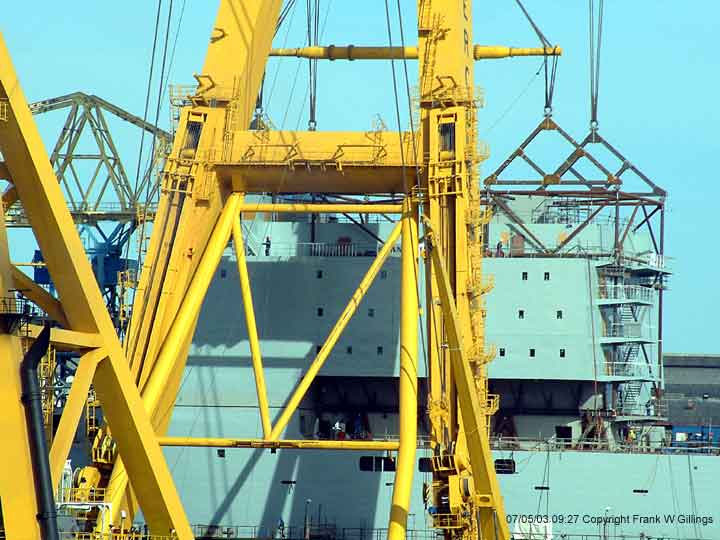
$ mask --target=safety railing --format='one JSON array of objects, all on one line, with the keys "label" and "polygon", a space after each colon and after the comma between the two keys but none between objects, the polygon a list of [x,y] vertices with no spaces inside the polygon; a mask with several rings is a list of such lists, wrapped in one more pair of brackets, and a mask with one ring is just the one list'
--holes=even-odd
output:
[{"label": "safety railing", "polygon": [[664,400],[657,400],[649,402],[640,403],[628,398],[624,403],[620,403],[615,411],[617,416],[638,416],[652,418],[666,418],[669,410],[668,403]]},{"label": "safety railing", "polygon": [[[64,540],[175,540],[177,536],[161,536],[145,534],[137,531],[102,533],[92,532],[61,532],[60,537]],[[339,529],[340,534],[330,537],[325,537],[329,540],[387,540],[387,529]],[[646,540],[650,537],[641,535],[619,534],[601,534],[593,533],[587,534],[555,533],[554,538],[565,540]],[[236,536],[229,535],[221,536],[199,536],[196,533],[195,537],[199,540],[219,538],[238,540],[277,540],[281,538],[288,540],[306,540],[306,536],[287,536],[281,537],[276,534],[248,536],[244,535]],[[407,540],[435,540],[439,537],[434,529],[408,529],[406,535]],[[547,533],[537,532],[516,532],[511,535],[511,540],[547,540]],[[682,538],[665,536],[662,540],[700,540],[699,538],[683,537]],[[224,530],[244,529],[244,527],[223,527]],[[5,540],[5,532],[0,528],[0,540]],[[316,540],[316,537],[311,535],[310,540]]]},{"label": "safety railing", "polygon": [[650,328],[639,322],[619,322],[607,324],[604,335],[606,337],[611,337],[634,338],[639,339],[644,337],[649,333]]},{"label": "safety railing", "polygon": [[119,528],[117,531],[105,533],[95,532],[78,532],[62,531],[59,537],[63,540],[177,540],[177,536],[173,535],[151,535],[138,530],[132,530],[126,531]]},{"label": "safety railing", "polygon": [[[124,204],[117,202],[107,202],[92,206],[85,204],[70,204],[69,210],[74,219],[78,221],[98,219],[106,216],[115,220],[119,218],[136,219],[138,215],[142,215],[147,219],[154,219],[157,209],[157,203],[151,203],[136,206]],[[8,226],[28,226],[29,222],[24,210],[21,205],[16,204],[5,209],[5,221]]]},{"label": "safety railing", "polygon": [[[280,243],[262,244],[257,254],[268,256],[291,257],[375,257],[382,246],[378,243],[335,243],[315,242],[305,243],[302,242],[298,243]],[[391,257],[400,256],[400,247],[394,246],[390,254]]]},{"label": "safety railing", "polygon": [[656,293],[652,288],[636,285],[617,285],[601,284],[599,287],[599,295],[601,299],[618,300],[625,300],[647,302],[652,302]]},{"label": "safety railing", "polygon": [[106,494],[106,488],[92,488],[65,488],[60,491],[61,496],[60,503],[99,503],[104,502]]},{"label": "safety railing", "polygon": [[501,451],[527,451],[536,452],[559,451],[586,451],[616,453],[674,454],[710,454],[720,456],[720,446],[711,444],[706,441],[690,441],[681,443],[649,445],[638,439],[634,442],[616,442],[611,445],[606,441],[591,440],[573,441],[554,437],[547,439],[516,437],[491,437],[490,441],[492,450]]},{"label": "safety railing", "polygon": [[645,377],[650,377],[654,376],[651,365],[644,361],[610,361],[605,363],[605,374],[611,376]]},{"label": "safety railing", "polygon": [[[195,538],[199,540],[220,539],[265,540],[328,540],[387,540],[387,529],[363,528],[341,528],[331,525],[312,525],[308,528],[301,526],[290,526],[271,529],[266,527],[227,525],[193,525],[193,531]],[[437,540],[436,532],[432,529],[407,529],[406,540]]]}]

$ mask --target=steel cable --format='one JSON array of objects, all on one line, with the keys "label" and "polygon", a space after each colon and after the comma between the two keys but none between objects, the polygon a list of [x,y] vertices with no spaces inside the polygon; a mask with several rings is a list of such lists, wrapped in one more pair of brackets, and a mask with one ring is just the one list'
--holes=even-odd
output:
[{"label": "steel cable", "polygon": [[[595,0],[589,0],[589,53],[590,75],[590,99],[591,111],[590,126],[592,131],[596,131],[598,126],[598,120],[597,115],[598,109],[601,49],[602,42],[604,11],[604,0],[599,0],[597,10],[595,7]],[[597,34],[594,32],[597,25]]]},{"label": "steel cable", "polygon": [[[556,77],[558,60],[558,56],[553,55],[551,61],[548,60],[548,53],[543,55],[543,60],[545,84],[545,115],[549,117],[552,113],[552,103],[554,94]],[[555,49],[532,18],[527,10],[520,0],[515,1],[525,16],[538,37],[541,43],[546,50],[552,48],[555,53]]]}]

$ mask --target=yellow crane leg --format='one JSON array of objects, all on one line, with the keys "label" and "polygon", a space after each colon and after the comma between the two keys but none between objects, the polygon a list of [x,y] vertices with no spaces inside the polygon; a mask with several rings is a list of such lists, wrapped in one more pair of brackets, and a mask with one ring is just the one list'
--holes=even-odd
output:
[{"label": "yellow crane leg", "polygon": [[398,223],[391,232],[382,248],[373,262],[353,295],[331,331],[316,357],[301,380],[272,430],[270,440],[277,440],[280,436],[318,373],[347,325],[354,314],[362,299],[388,256],[401,233],[401,223]]},{"label": "yellow crane leg", "polygon": [[417,209],[408,195],[405,200],[402,220],[401,283],[399,403],[399,421],[400,443],[396,466],[396,472],[388,530],[388,540],[405,540],[410,502],[417,444],[417,371],[419,314],[417,253],[418,245],[418,234]]},{"label": "yellow crane leg", "polygon": [[49,454],[51,473],[54,486],[58,486],[65,462],[69,454],[77,431],[78,423],[85,408],[89,390],[99,362],[107,358],[107,350],[100,348],[86,353],[80,358],[70,391],[67,398]]},{"label": "yellow crane leg", "polygon": [[[232,234],[236,255],[240,284],[252,361],[262,427],[264,437],[268,439],[272,428],[269,413],[269,409],[265,379],[253,303],[252,294],[248,272],[244,243],[240,219],[236,219],[232,225]],[[242,204],[243,195],[239,195]]]},{"label": "yellow crane leg", "polygon": [[232,193],[228,198],[203,254],[180,307],[160,350],[155,366],[143,392],[143,401],[147,411],[151,414],[155,411],[165,388],[166,383],[174,369],[179,350],[187,338],[187,334],[198,314],[205,296],[231,235],[233,223],[239,219],[238,209],[240,198],[239,194]]},{"label": "yellow crane leg", "polygon": [[0,340],[0,406],[3,412],[0,416],[0,428],[5,435],[0,446],[0,459],[3,464],[0,468],[0,494],[4,524],[4,537],[37,540],[41,538],[37,519],[38,509],[35,491],[34,473],[29,444],[29,436],[24,408],[21,401],[22,393],[19,362],[23,357],[19,338],[8,334],[1,334]]},{"label": "yellow crane leg", "polygon": [[[455,301],[443,258],[438,246],[431,244],[430,249],[433,267],[443,311],[443,321],[446,328],[451,361],[460,409],[470,461],[475,494],[475,504],[478,509],[478,526],[481,531],[480,538],[499,540],[509,540],[510,536],[504,510],[504,505],[495,471],[486,428],[486,404],[481,404],[478,399],[473,372],[463,349],[463,338]],[[432,232],[428,239],[432,240]]]},{"label": "yellow crane leg", "polygon": [[[418,59],[418,47],[414,46],[401,47],[397,46],[393,47],[355,46],[351,45],[345,46],[334,46],[318,46],[295,48],[280,48],[271,50],[270,56],[336,60],[359,60]],[[562,56],[562,50],[559,46],[547,47],[521,47],[474,45],[473,54],[475,60],[488,59],[496,59],[521,56]]]},{"label": "yellow crane leg", "polygon": [[[142,394],[142,398],[145,409],[151,415],[156,412],[169,379],[176,364],[180,349],[187,340],[187,333],[193,326],[212,278],[230,238],[233,222],[239,219],[238,209],[240,200],[239,194],[231,194],[228,198],[213,231],[180,307],[174,319],[166,338],[161,346],[156,363]],[[117,521],[117,516],[128,485],[128,478],[123,460],[117,459],[110,481],[111,490],[108,497],[113,507],[113,519]]]}]

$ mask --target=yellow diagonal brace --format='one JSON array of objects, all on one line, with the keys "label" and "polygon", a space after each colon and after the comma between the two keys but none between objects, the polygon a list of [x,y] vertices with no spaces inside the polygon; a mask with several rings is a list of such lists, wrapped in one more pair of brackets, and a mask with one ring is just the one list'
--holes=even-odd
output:
[{"label": "yellow diagonal brace", "polygon": [[62,306],[60,302],[44,289],[38,285],[28,276],[13,264],[12,271],[12,277],[15,288],[21,291],[23,295],[29,299],[37,305],[43,310],[54,320],[63,327],[68,328],[69,324]]},{"label": "yellow diagonal brace", "polygon": [[373,262],[333,328],[290,399],[273,429],[270,436],[270,440],[277,440],[283,431],[302,400],[317,374],[320,370],[360,303],[399,237],[401,233],[401,222],[398,222],[390,234],[382,248]]},{"label": "yellow diagonal brace", "polygon": [[[504,511],[504,506],[497,479],[486,429],[486,417],[477,397],[474,376],[463,348],[463,338],[453,293],[440,249],[432,245],[432,236],[428,236],[431,246],[432,266],[437,284],[443,311],[443,321],[446,326],[453,372],[463,423],[466,428],[465,433],[475,489],[476,492],[490,497],[486,507],[480,507],[480,513],[496,512],[495,516],[485,514],[480,521],[484,527],[497,526],[499,540],[506,540],[510,538]],[[483,538],[493,538],[494,531],[483,530]]]},{"label": "yellow diagonal brace", "polygon": [[[50,341],[54,348],[61,350],[67,350],[78,351],[97,348],[103,345],[102,337],[97,333],[92,333],[78,332],[56,328],[52,328],[51,331]],[[39,335],[43,328],[41,325],[28,324],[28,337],[34,339]]]},{"label": "yellow diagonal brace", "polygon": [[[233,220],[232,227],[232,233],[235,249],[248,336],[251,351],[251,355],[263,433],[264,438],[269,437],[272,428],[269,413],[269,408],[262,360],[253,304],[252,294],[248,272],[244,243],[240,218]],[[241,204],[244,195],[239,195]]]},{"label": "yellow diagonal brace", "polygon": [[53,485],[57,487],[77,430],[79,420],[83,411],[97,366],[100,361],[107,357],[107,352],[101,348],[90,351],[80,358],[70,391],[64,407],[60,421],[50,451],[50,463]]}]

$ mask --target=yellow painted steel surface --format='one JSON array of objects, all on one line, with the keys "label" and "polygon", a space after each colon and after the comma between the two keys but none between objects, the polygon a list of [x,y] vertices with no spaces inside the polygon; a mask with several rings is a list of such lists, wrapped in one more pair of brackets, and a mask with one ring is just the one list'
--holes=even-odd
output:
[{"label": "yellow painted steel surface", "polygon": [[258,448],[281,449],[314,450],[345,450],[366,451],[399,450],[399,441],[384,441],[380,440],[366,441],[340,440],[282,440],[214,438],[170,437],[160,437],[159,441],[162,446],[203,447],[236,448]]},{"label": "yellow painted steel surface", "polygon": [[[247,330],[250,344],[251,354],[262,427],[264,437],[269,437],[272,429],[270,420],[267,393],[258,334],[245,252],[245,246],[240,219],[235,219],[232,224],[232,237],[236,256]],[[239,206],[243,205],[241,200]]]},{"label": "yellow painted steel surface", "polygon": [[393,488],[391,512],[388,528],[388,539],[401,539],[405,537],[410,506],[413,476],[416,465],[418,392],[417,370],[418,364],[418,325],[419,319],[418,274],[418,232],[417,209],[410,197],[406,197],[401,220],[402,233],[401,250],[401,287],[400,344],[399,401],[399,417],[400,443],[396,466],[396,478]]},{"label": "yellow painted steel surface", "polygon": [[[241,192],[330,193],[364,194],[371,193],[401,193],[405,185],[412,182],[415,164],[409,162],[408,157],[413,155],[413,139],[409,133],[402,134],[402,148],[397,134],[380,131],[356,132],[306,132],[233,130],[225,152],[211,151],[208,157],[221,181],[229,183],[232,190]],[[406,160],[403,167],[403,155]]]},{"label": "yellow painted steel surface", "polygon": [[[487,426],[498,399],[488,394],[486,364],[493,357],[484,344],[483,227],[489,216],[481,207],[478,188],[477,115],[473,72],[475,59],[561,54],[560,48],[520,48],[472,45],[472,0],[421,0],[418,4],[418,47],[309,47],[271,51],[272,31],[278,21],[282,0],[221,0],[202,72],[194,74],[199,87],[180,113],[177,134],[161,177],[161,197],[134,304],[132,321],[123,348],[119,343],[4,46],[0,39],[0,149],[7,160],[0,164],[0,176],[14,182],[2,196],[5,203],[20,199],[35,233],[60,297],[56,301],[9,263],[4,226],[0,224],[0,295],[18,284],[63,327],[53,331],[54,344],[84,352],[50,455],[52,475],[57,482],[88,387],[93,383],[107,420],[93,445],[99,460],[115,461],[111,475],[100,467],[86,470],[113,508],[109,522],[128,528],[139,503],[153,533],[189,539],[192,535],[159,445],[398,451],[388,536],[392,540],[405,540],[417,441],[417,384],[419,301],[418,249],[421,217],[428,248],[425,277],[430,388],[429,411],[433,452],[441,466],[434,471],[434,497],[447,488],[454,506],[434,521],[448,539],[490,538],[507,540],[509,536],[488,442]],[[273,427],[269,418],[267,394],[240,221],[242,212],[340,212],[398,214],[402,215]],[[401,241],[399,441],[298,441],[281,439],[284,430],[399,237]],[[358,132],[248,130],[269,54],[330,59],[418,59],[420,124],[411,133],[391,134],[380,129]],[[231,236],[235,244],[263,432],[263,439],[194,439],[165,437],[204,295]],[[0,403],[3,408],[2,428],[14,435],[13,443],[0,448],[0,458],[17,466],[0,472],[0,496],[21,485],[24,495],[3,508],[12,537],[38,538],[29,449],[20,396],[18,368],[22,353],[18,336],[0,333],[0,355],[11,360],[1,366]],[[392,194],[402,204],[244,204],[246,193],[324,193],[372,195]]]},{"label": "yellow painted steel surface", "polygon": [[389,214],[399,214],[402,210],[402,205],[382,204],[309,204],[295,203],[279,204],[257,203],[247,203],[240,206],[240,212],[293,213],[346,213]]},{"label": "yellow painted steel surface", "polygon": [[[270,56],[336,60],[357,60],[418,59],[418,47],[409,46],[405,47],[383,47],[361,46],[332,46],[321,46],[294,48],[284,48],[272,49]],[[524,48],[501,46],[473,45],[473,56],[474,60],[504,58],[522,56],[562,56],[562,49],[558,47],[538,47]]]},{"label": "yellow painted steel surface", "polygon": [[[78,235],[24,96],[4,42],[0,37],[0,98],[7,103],[8,116],[0,124],[0,147],[19,199],[22,203],[56,288],[69,331],[98,336],[95,345],[104,346],[108,357],[98,365],[94,380],[96,391],[103,403],[106,420],[113,429],[119,451],[126,459],[128,470],[137,478],[136,491],[144,509],[147,522],[154,531],[168,533],[175,529],[179,538],[191,538],[192,534],[168,469],[136,387],[132,382],[124,355]],[[7,492],[17,493],[18,487],[33,481],[27,453],[27,432],[22,423],[7,427],[10,433],[16,434],[10,450],[16,454],[6,461],[13,464],[0,479],[0,495],[4,501],[19,500],[16,496],[6,498]],[[23,500],[17,508],[12,508],[17,517],[5,523],[8,536],[12,538],[33,538],[37,536],[36,505]],[[13,392],[19,388],[19,374],[17,367],[22,356],[16,337],[6,334],[0,336],[0,344],[5,350],[3,365],[10,370],[6,384],[13,386],[2,393],[3,399],[12,399]],[[0,262],[6,285],[11,278],[11,267],[7,259]],[[10,408],[15,422],[22,414],[18,399]],[[22,492],[34,500],[34,485]],[[0,242],[7,254],[7,238],[3,235]]]}]

